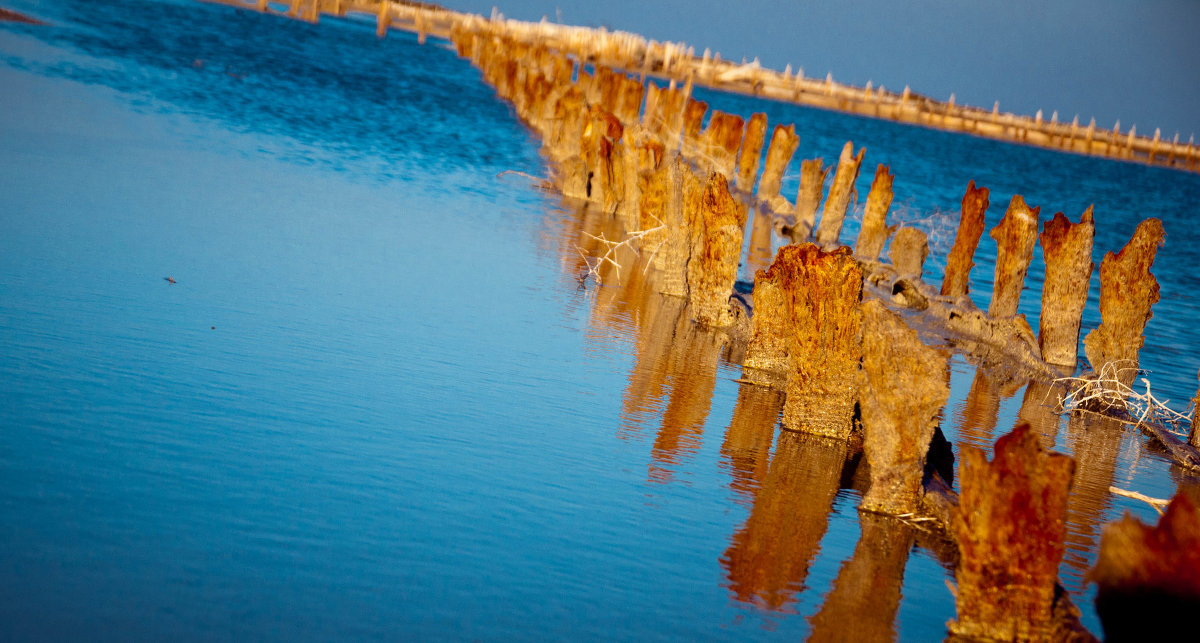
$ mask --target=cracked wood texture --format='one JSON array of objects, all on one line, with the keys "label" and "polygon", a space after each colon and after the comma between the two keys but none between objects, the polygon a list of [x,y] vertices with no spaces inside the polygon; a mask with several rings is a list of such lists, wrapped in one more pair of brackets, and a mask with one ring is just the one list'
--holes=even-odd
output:
[{"label": "cracked wood texture", "polygon": [[1100,266],[1101,293],[1100,298],[1101,325],[1084,338],[1085,353],[1094,370],[1098,373],[1109,363],[1117,369],[1116,379],[1126,386],[1131,385],[1137,374],[1138,354],[1144,343],[1144,329],[1152,314],[1152,307],[1159,299],[1159,284],[1150,270],[1158,248],[1163,244],[1165,234],[1160,219],[1150,218],[1140,223],[1131,239],[1119,253],[1107,252]]},{"label": "cracked wood texture", "polygon": [[976,188],[974,181],[970,181],[962,201],[960,221],[953,246],[948,256],[945,274],[939,295],[951,297],[960,297],[969,294],[970,272],[974,266],[973,258],[983,232],[986,212],[989,205],[989,190],[985,187]]},{"label": "cracked wood texture", "polygon": [[912,275],[920,279],[923,272],[923,265],[929,253],[927,235],[919,229],[908,227],[901,227],[897,231],[889,249],[889,257],[898,275]]},{"label": "cracked wood texture", "polygon": [[780,265],[786,310],[789,364],[783,418],[784,426],[791,430],[847,440],[852,432],[862,348],[862,309],[863,271],[845,246],[826,253],[814,244],[802,244],[797,246],[785,246],[775,260]]},{"label": "cracked wood texture", "polygon": [[871,484],[859,507],[872,512],[896,515],[916,512],[922,493],[922,480],[926,454],[937,423],[936,416],[948,400],[947,355],[923,344],[916,333],[878,300],[869,300],[862,305],[862,368],[859,379],[859,403],[861,408],[865,454],[870,465]]},{"label": "cracked wood texture", "polygon": [[824,184],[828,171],[823,165],[823,158],[802,160],[801,165],[801,178],[795,204],[794,217],[795,226],[799,229],[803,229],[806,236],[812,233],[815,227],[816,219],[816,214],[821,202]]},{"label": "cracked wood texture", "polygon": [[818,244],[824,246],[838,243],[844,220],[854,191],[854,184],[858,176],[866,148],[861,148],[856,156],[854,155],[852,142],[847,142],[842,150],[831,188],[827,197],[815,238]]},{"label": "cracked wood texture", "polygon": [[713,171],[708,176],[699,199],[685,201],[689,209],[684,214],[691,238],[690,256],[687,263],[688,290],[693,318],[700,324],[711,327],[727,327],[735,321],[729,307],[729,296],[733,292],[746,222],[747,210],[730,195],[726,176]]},{"label": "cracked wood texture", "polygon": [[1053,609],[1059,564],[1065,551],[1067,500],[1075,465],[1070,457],[1041,449],[1038,435],[1025,422],[995,442],[995,458],[989,463],[985,451],[975,448],[963,449],[959,476],[961,492],[954,533],[961,555],[957,573],[956,619],[948,624],[953,633],[962,636],[1003,640],[1047,640],[1053,628]]},{"label": "cracked wood texture", "polygon": [[880,164],[877,168],[867,200],[860,233],[856,242],[855,255],[862,260],[871,261],[877,260],[888,237],[886,218],[893,198],[892,188],[894,176],[886,165]]},{"label": "cracked wood texture", "polygon": [[705,131],[702,146],[704,154],[714,170],[728,176],[732,176],[737,166],[737,154],[742,143],[745,124],[741,117],[718,110],[714,110],[710,118],[708,127]]},{"label": "cracked wood texture", "polygon": [[1038,338],[1043,360],[1052,364],[1074,367],[1077,361],[1081,319],[1087,300],[1091,277],[1094,267],[1091,256],[1095,231],[1092,208],[1090,206],[1083,214],[1079,223],[1072,224],[1064,214],[1059,212],[1043,225],[1043,231],[1039,237],[1046,266]]},{"label": "cracked wood texture", "polygon": [[1014,195],[1002,221],[990,231],[990,236],[997,241],[997,254],[993,292],[988,314],[993,317],[1011,317],[1017,314],[1020,298],[1028,268],[1032,260],[1033,249],[1037,239],[1038,218],[1041,207],[1029,208],[1021,195]]}]

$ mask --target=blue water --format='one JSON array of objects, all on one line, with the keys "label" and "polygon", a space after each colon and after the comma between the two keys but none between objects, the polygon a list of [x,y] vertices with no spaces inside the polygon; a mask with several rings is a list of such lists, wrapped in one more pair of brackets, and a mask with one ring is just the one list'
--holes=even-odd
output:
[{"label": "blue water", "polygon": [[[843,568],[858,557],[860,484],[835,474],[811,483],[828,504],[793,507],[794,475],[817,450],[779,435],[772,421],[741,424],[740,368],[715,335],[694,330],[657,295],[576,281],[582,232],[606,224],[507,170],[545,175],[535,139],[447,45],[395,32],[378,41],[370,22],[325,19],[317,26],[197,2],[12,0],[5,6],[41,17],[47,27],[0,23],[0,531],[0,639],[562,639],[796,638],[812,632]],[[803,157],[834,158],[847,138],[869,148],[858,190],[865,195],[875,163],[889,163],[896,174],[896,215],[945,227],[969,178],[992,189],[990,220],[998,220],[1011,193],[1073,217],[1096,203],[1098,257],[1121,246],[1143,216],[1163,217],[1169,238],[1155,265],[1163,292],[1141,357],[1158,392],[1182,402],[1195,391],[1195,225],[1200,176],[1077,157],[720,94],[706,94],[715,107],[797,124]],[[919,541],[894,570],[901,591],[891,635],[908,641],[941,637],[954,609],[945,569]],[[1006,432],[1022,409],[1022,387],[977,388],[975,367],[957,358],[943,426],[952,441]],[[1163,498],[1190,481],[1130,430],[1116,431],[1084,482],[1106,490],[1105,480]],[[1102,494],[1080,495],[1083,518],[1062,579],[1099,632],[1080,573],[1094,556],[1096,526],[1128,510],[1150,520],[1148,506]],[[729,556],[742,531],[780,564],[779,604],[738,595]],[[805,550],[756,526],[788,523],[799,510],[811,511],[817,540]],[[1094,441],[1062,420],[1047,424],[1048,439],[1082,458]],[[986,305],[993,251],[985,238],[975,269],[974,297]],[[1038,289],[1031,285],[1021,307],[1036,325]],[[944,251],[931,257],[931,280],[939,279]],[[1094,300],[1084,324],[1098,323]]]}]

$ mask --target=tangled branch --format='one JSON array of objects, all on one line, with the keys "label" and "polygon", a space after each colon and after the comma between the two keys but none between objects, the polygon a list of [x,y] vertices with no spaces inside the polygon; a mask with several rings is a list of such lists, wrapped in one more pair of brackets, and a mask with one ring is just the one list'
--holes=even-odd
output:
[{"label": "tangled branch", "polygon": [[1132,361],[1106,363],[1098,373],[1082,377],[1066,377],[1057,379],[1054,383],[1064,385],[1068,392],[1059,403],[1057,412],[1094,412],[1110,415],[1125,416],[1138,425],[1155,424],[1173,427],[1172,433],[1187,435],[1179,429],[1180,423],[1191,424],[1190,416],[1171,409],[1168,405],[1169,400],[1160,400],[1152,394],[1150,381],[1144,377],[1139,378],[1145,387],[1144,393],[1139,393],[1123,383],[1120,376],[1138,372]]}]

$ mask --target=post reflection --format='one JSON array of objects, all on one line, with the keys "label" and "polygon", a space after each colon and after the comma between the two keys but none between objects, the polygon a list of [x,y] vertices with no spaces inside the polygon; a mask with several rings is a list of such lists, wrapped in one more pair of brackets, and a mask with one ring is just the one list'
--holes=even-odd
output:
[{"label": "post reflection", "polygon": [[1001,383],[987,374],[983,368],[976,367],[976,373],[966,399],[960,407],[959,422],[959,437],[962,443],[990,452],[995,440],[994,434],[997,424],[1001,402],[1014,395],[1018,387],[1013,382]]},{"label": "post reflection", "polygon": [[779,437],[775,453],[761,487],[756,494],[747,522],[734,535],[730,546],[721,559],[732,592],[738,600],[770,610],[782,610],[795,601],[804,588],[807,575],[825,534],[847,455],[846,443],[783,430]]},{"label": "post reflection", "polygon": [[743,384],[739,390],[731,423],[727,429],[721,452],[723,460],[729,468],[731,476],[731,487],[738,502],[747,505],[751,505],[767,474],[771,447],[783,403],[783,392],[771,387]]},{"label": "post reflection", "polygon": [[811,618],[812,631],[809,641],[892,641],[896,636],[895,621],[900,602],[905,568],[916,537],[914,528],[892,517],[860,512],[861,535],[852,557],[842,565],[832,589],[819,612]]},{"label": "post reflection", "polygon": [[1076,464],[1072,487],[1067,506],[1066,548],[1059,577],[1065,588],[1073,593],[1085,590],[1084,575],[1094,562],[1101,532],[1106,522],[1112,498],[1109,488],[1113,484],[1122,441],[1125,434],[1124,425],[1116,420],[1090,414],[1073,415],[1067,424],[1068,439]]}]

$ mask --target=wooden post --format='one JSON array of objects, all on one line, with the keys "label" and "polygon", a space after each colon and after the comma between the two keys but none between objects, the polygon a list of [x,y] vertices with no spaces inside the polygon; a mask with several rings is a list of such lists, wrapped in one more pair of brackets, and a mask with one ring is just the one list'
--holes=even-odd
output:
[{"label": "wooden post", "polygon": [[1095,128],[1095,120],[1094,117],[1090,120],[1086,133],[1086,138],[1085,149],[1087,154],[1090,155],[1093,153],[1093,143]]},{"label": "wooden post", "polygon": [[714,171],[708,177],[699,202],[685,200],[684,219],[691,237],[690,258],[687,263],[688,292],[693,319],[703,326],[718,328],[731,326],[735,320],[728,304],[736,278],[748,210],[735,201],[729,192],[726,176]]},{"label": "wooden post", "polygon": [[381,0],[377,17],[377,37],[384,38],[390,25],[390,0]]},{"label": "wooden post", "polygon": [[1127,513],[1120,521],[1110,524],[1104,529],[1095,566],[1087,577],[1097,585],[1096,608],[1107,640],[1163,640],[1194,628],[1195,607],[1200,604],[1200,514],[1195,498],[1186,492],[1178,492],[1155,527],[1150,527]]},{"label": "wooden post", "polygon": [[1159,147],[1161,134],[1160,128],[1156,128],[1153,139],[1152,140],[1151,147],[1148,158],[1148,163],[1153,164]]},{"label": "wooden post", "polygon": [[1067,500],[1075,463],[1067,456],[1042,450],[1037,435],[1024,423],[996,441],[994,461],[989,462],[984,451],[972,448],[962,450],[959,479],[961,492],[954,533],[961,555],[957,570],[956,619],[949,624],[951,632],[961,636],[999,640],[1041,640],[1049,637],[1059,565],[1065,550]]},{"label": "wooden post", "polygon": [[257,0],[256,9],[261,12],[266,12],[268,8],[268,0]]},{"label": "wooden post", "polygon": [[1171,147],[1169,148],[1168,157],[1166,162],[1168,166],[1174,165],[1174,161],[1177,147],[1178,147],[1179,132],[1176,132],[1172,141]]},{"label": "wooden post", "polygon": [[889,257],[898,274],[902,276],[912,275],[918,280],[922,278],[924,260],[928,257],[928,246],[927,235],[919,229],[908,227],[900,227],[896,233],[889,250]]},{"label": "wooden post", "polygon": [[715,109],[710,118],[708,127],[704,134],[703,152],[714,169],[728,176],[733,176],[737,166],[737,160],[738,149],[742,145],[745,123],[740,116],[726,113]]},{"label": "wooden post", "polygon": [[799,144],[799,137],[795,134],[794,125],[777,125],[773,132],[757,194],[760,199],[770,199],[779,195],[782,179],[787,167]]},{"label": "wooden post", "polygon": [[993,294],[988,314],[993,317],[1010,317],[1017,314],[1019,300],[1036,241],[1040,206],[1030,209],[1020,195],[1014,195],[1003,220],[988,233],[998,244]]},{"label": "wooden post", "polygon": [[849,439],[852,430],[862,346],[862,313],[861,308],[863,273],[845,246],[827,254],[814,244],[782,247],[776,261],[783,261],[784,279],[784,296],[789,316],[787,327],[789,361],[783,422],[787,429],[842,440]]},{"label": "wooden post", "polygon": [[941,411],[949,396],[949,388],[945,375],[947,371],[947,355],[925,345],[915,332],[878,300],[868,300],[862,307],[863,322],[862,365],[858,385],[864,435],[864,451],[870,466],[871,484],[860,505],[862,510],[895,515],[915,513],[920,502],[925,457]]},{"label": "wooden post", "polygon": [[1100,298],[1101,324],[1084,339],[1085,353],[1095,372],[1103,375],[1104,379],[1115,379],[1128,388],[1133,382],[1138,372],[1138,354],[1144,342],[1143,332],[1146,324],[1152,316],[1152,307],[1159,299],[1159,284],[1150,270],[1158,248],[1163,244],[1164,234],[1162,223],[1158,218],[1149,218],[1140,223],[1131,239],[1119,253],[1107,252],[1100,266],[1101,293]]},{"label": "wooden post", "polygon": [[1127,135],[1125,147],[1126,147],[1124,155],[1127,158],[1133,158],[1134,152],[1134,143],[1136,139],[1136,125],[1132,125]]},{"label": "wooden post", "polygon": [[1119,140],[1120,130],[1120,122],[1118,118],[1115,124],[1112,133],[1108,138],[1106,142],[1105,157],[1113,157],[1113,145]]},{"label": "wooden post", "polygon": [[825,181],[828,173],[828,169],[823,168],[823,159],[817,158],[802,161],[800,183],[795,203],[794,222],[796,229],[802,229],[804,238],[808,238],[814,230],[817,210],[820,205]]},{"label": "wooden post", "polygon": [[[1192,400],[1192,407],[1193,411],[1191,421],[1191,428],[1188,441],[1189,445],[1196,448],[1200,448],[1200,423],[1197,416],[1200,415],[1200,389],[1198,389],[1196,394]],[[1198,379],[1200,379],[1200,372],[1198,372]]]},{"label": "wooden post", "polygon": [[843,147],[833,182],[823,210],[816,236],[816,242],[822,246],[838,243],[844,219],[854,191],[854,184],[858,176],[865,149],[861,147],[857,155],[853,155],[853,143],[848,141]]},{"label": "wooden post", "polygon": [[860,233],[856,243],[855,254],[860,260],[871,261],[877,260],[887,239],[888,233],[886,218],[893,196],[892,186],[894,177],[889,171],[888,165],[879,164],[867,200]]},{"label": "wooden post", "polygon": [[1086,305],[1093,265],[1091,255],[1095,230],[1091,206],[1083,214],[1079,223],[1073,225],[1062,212],[1056,213],[1052,219],[1046,222],[1039,237],[1046,266],[1038,339],[1043,360],[1049,363],[1074,369],[1077,357],[1082,313]]},{"label": "wooden post", "polygon": [[960,297],[969,294],[970,272],[974,265],[973,258],[983,232],[986,212],[989,205],[989,192],[987,187],[976,188],[974,180],[970,181],[962,201],[959,227],[956,233],[955,241],[948,258],[944,277],[939,295],[950,297]]},{"label": "wooden post", "polygon": [[737,189],[744,192],[749,193],[753,191],[758,172],[767,123],[766,113],[754,113],[746,124],[745,133],[741,140],[741,147],[737,162],[737,177],[735,183]]}]

